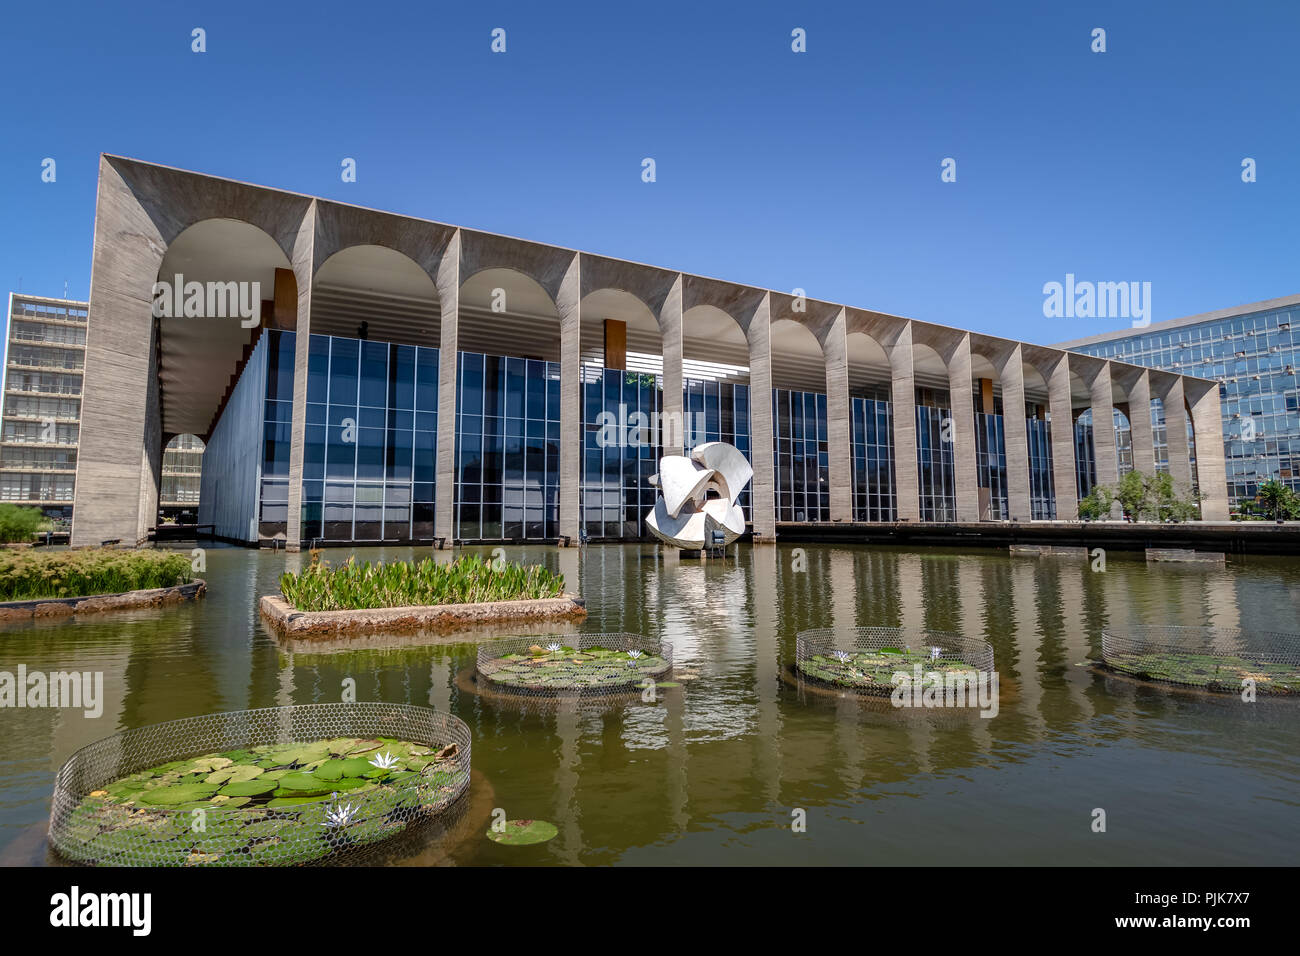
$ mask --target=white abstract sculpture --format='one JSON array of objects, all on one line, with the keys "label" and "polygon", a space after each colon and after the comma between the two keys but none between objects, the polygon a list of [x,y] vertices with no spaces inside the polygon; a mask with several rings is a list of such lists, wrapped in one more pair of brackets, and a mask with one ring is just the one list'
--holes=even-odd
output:
[{"label": "white abstract sculpture", "polygon": [[713,531],[722,530],[726,544],[730,544],[745,531],[744,515],[736,500],[753,476],[752,467],[739,450],[727,443],[711,442],[696,447],[688,456],[666,456],[660,459],[658,473],[650,478],[651,483],[661,490],[654,507],[646,516],[646,525],[654,535],[667,543],[685,550],[697,550],[712,542]]}]

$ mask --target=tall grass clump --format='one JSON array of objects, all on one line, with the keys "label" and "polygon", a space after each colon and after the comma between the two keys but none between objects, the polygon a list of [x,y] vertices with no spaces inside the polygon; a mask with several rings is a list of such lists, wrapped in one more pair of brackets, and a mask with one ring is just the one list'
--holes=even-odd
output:
[{"label": "tall grass clump", "polygon": [[336,568],[321,561],[318,552],[313,552],[313,562],[301,572],[281,575],[281,595],[299,611],[329,611],[550,598],[564,593],[564,577],[541,566],[486,562],[476,556],[464,556],[447,563],[435,563],[430,557],[417,562],[358,563],[352,558]]},{"label": "tall grass clump", "polygon": [[13,543],[30,542],[36,533],[47,528],[48,524],[42,512],[38,508],[20,506],[10,503],[0,503],[0,543]]},{"label": "tall grass clump", "polygon": [[36,551],[0,551],[0,602],[46,598],[64,598],[168,587],[191,582],[191,562],[187,555],[174,552],[151,550],[86,549],[54,552]]}]

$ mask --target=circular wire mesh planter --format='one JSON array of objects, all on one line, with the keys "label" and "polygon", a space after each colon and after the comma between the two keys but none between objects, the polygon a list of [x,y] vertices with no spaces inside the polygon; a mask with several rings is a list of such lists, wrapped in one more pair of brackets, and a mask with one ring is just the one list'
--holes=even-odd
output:
[{"label": "circular wire mesh planter", "polygon": [[906,631],[902,628],[864,627],[843,629],[819,629],[800,632],[797,636],[795,670],[801,678],[836,688],[876,696],[889,696],[897,688],[892,676],[899,672],[913,673],[918,664],[924,674],[970,672],[993,673],[994,657],[991,645],[955,634],[935,631]]},{"label": "circular wire mesh planter", "polygon": [[503,693],[540,696],[574,696],[627,693],[641,690],[647,681],[656,682],[670,673],[672,668],[672,648],[668,642],[628,633],[597,633],[551,638],[522,637],[480,646],[476,657],[476,680],[484,686]]},{"label": "circular wire mesh planter", "polygon": [[203,715],[128,730],[86,746],[73,754],[56,775],[49,831],[50,845],[65,859],[83,864],[133,866],[205,865],[210,866],[290,865],[324,861],[396,836],[412,824],[429,820],[457,801],[470,783],[471,733],[463,720],[425,707],[369,702],[313,704]]},{"label": "circular wire mesh planter", "polygon": [[1257,693],[1281,695],[1300,695],[1300,635],[1275,632],[1207,627],[1141,626],[1121,629],[1102,629],[1102,662],[1111,670],[1144,680],[1168,683],[1222,693],[1241,693],[1245,680],[1253,680]]}]

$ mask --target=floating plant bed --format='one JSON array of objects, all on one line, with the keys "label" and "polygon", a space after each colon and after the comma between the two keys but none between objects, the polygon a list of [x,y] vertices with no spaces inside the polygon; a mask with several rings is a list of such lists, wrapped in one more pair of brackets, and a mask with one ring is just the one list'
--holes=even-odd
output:
[{"label": "floating plant bed", "polygon": [[932,631],[907,632],[898,628],[852,628],[803,631],[797,635],[795,669],[799,676],[824,684],[867,694],[888,696],[896,689],[894,675],[901,672],[913,675],[918,664],[925,676],[935,673],[976,676],[979,672],[992,673],[994,652],[987,642],[969,640],[959,635]]},{"label": "floating plant bed", "polygon": [[290,865],[315,862],[398,835],[414,822],[434,816],[457,800],[470,782],[470,731],[460,719],[427,708],[377,703],[307,705],[205,715],[122,732],[76,751],[56,777],[49,834],[52,847],[70,861],[105,866],[229,866]]},{"label": "floating plant bed", "polygon": [[1203,627],[1157,626],[1102,630],[1102,662],[1107,668],[1139,679],[1169,683],[1223,693],[1241,693],[1247,680],[1253,681],[1257,694],[1300,695],[1300,636],[1284,633]]},{"label": "floating plant bed", "polygon": [[476,680],[495,690],[516,694],[555,695],[625,693],[641,689],[649,681],[657,683],[672,671],[672,651],[669,643],[626,633],[571,635],[553,639],[530,637],[518,638],[482,646],[477,651]]},{"label": "floating plant bed", "polygon": [[357,563],[352,559],[334,568],[313,552],[312,562],[299,573],[285,573],[280,580],[281,594],[263,596],[259,603],[260,614],[283,636],[297,637],[341,633],[446,630],[494,622],[533,621],[579,618],[587,613],[583,600],[564,591],[564,578],[540,565],[495,564],[470,555],[443,564],[428,558],[417,562]]}]

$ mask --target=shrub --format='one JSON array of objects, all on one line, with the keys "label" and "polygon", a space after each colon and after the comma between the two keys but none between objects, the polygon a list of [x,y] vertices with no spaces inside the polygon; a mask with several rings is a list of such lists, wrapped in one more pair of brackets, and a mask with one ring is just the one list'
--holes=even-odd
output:
[{"label": "shrub", "polygon": [[44,598],[63,598],[167,587],[192,581],[190,559],[185,554],[154,550],[85,549],[72,551],[0,551],[0,602]]},{"label": "shrub", "polygon": [[319,552],[313,552],[311,564],[300,573],[285,573],[280,580],[281,594],[299,611],[347,610],[559,597],[564,592],[564,578],[540,565],[497,564],[483,561],[478,556],[466,556],[447,563],[437,563],[428,558],[418,562],[370,563],[357,564],[352,557],[343,565],[334,569],[320,559]]},{"label": "shrub", "polygon": [[7,503],[0,503],[0,542],[7,543],[29,542],[37,532],[45,529],[49,524],[39,509]]}]

